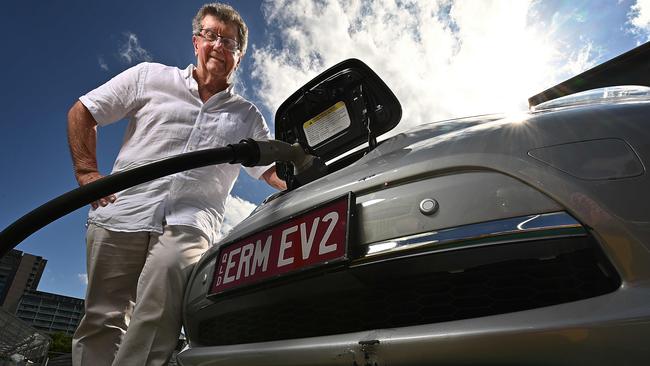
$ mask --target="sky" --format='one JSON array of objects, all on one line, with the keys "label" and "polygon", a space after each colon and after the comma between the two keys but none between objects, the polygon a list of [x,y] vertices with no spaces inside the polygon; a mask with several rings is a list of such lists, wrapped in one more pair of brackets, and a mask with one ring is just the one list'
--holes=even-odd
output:
[{"label": "sky", "polygon": [[[370,66],[394,92],[403,106],[402,121],[390,134],[433,121],[479,114],[525,110],[527,97],[650,40],[650,0],[539,0],[488,1],[480,0],[343,0],[231,1],[249,25],[249,47],[237,73],[235,90],[259,106],[273,132],[275,110],[289,95],[320,72],[345,59],[358,58]],[[81,96],[127,68],[146,60],[184,68],[195,61],[191,40],[191,20],[203,1],[86,1],[64,0],[35,2],[13,1],[4,3],[0,18],[1,71],[0,78],[0,230],[42,204],[76,187],[66,140],[66,117],[69,107]],[[48,259],[38,290],[83,298],[86,285],[84,224],[89,208],[82,208],[52,223],[24,240],[17,249]],[[273,190],[242,172],[230,197],[223,230],[227,231],[249,214]],[[98,158],[100,171],[107,175],[119,150],[126,123],[122,120],[98,130]]]}]

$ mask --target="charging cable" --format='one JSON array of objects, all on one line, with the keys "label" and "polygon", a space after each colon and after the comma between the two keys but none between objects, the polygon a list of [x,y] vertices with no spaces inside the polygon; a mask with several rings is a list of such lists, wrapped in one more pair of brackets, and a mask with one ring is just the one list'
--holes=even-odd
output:
[{"label": "charging cable", "polygon": [[280,161],[293,163],[295,176],[314,174],[311,172],[324,168],[319,158],[307,154],[299,144],[292,145],[278,140],[258,141],[248,139],[236,144],[182,154],[135,168],[109,175],[68,192],[46,203],[23,216],[0,232],[0,258],[33,233],[52,222],[98,199],[133,186],[165,176],[183,171],[206,166],[227,163],[248,166],[264,166]]}]

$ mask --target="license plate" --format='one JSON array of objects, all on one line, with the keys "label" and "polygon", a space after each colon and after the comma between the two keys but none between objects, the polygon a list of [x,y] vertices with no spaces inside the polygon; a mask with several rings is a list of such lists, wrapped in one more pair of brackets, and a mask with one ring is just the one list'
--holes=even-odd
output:
[{"label": "license plate", "polygon": [[347,260],[348,235],[349,231],[352,193],[293,217],[288,220],[247,237],[223,246],[218,253],[210,295],[220,294],[291,274],[322,267],[329,264]]}]

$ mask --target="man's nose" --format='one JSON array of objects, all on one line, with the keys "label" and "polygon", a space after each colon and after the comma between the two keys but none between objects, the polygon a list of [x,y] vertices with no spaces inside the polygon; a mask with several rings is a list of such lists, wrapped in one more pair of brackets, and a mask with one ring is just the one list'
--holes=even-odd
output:
[{"label": "man's nose", "polygon": [[220,49],[222,51],[224,50],[223,45],[223,44],[220,38],[217,38],[212,44],[213,49]]}]

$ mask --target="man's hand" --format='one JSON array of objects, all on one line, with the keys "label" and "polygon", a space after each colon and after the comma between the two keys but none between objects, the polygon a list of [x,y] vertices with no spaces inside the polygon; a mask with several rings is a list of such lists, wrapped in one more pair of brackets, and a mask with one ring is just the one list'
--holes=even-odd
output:
[{"label": "man's hand", "polygon": [[287,189],[287,187],[286,182],[278,177],[277,174],[275,165],[262,174],[261,178],[263,178],[268,184],[277,189],[283,191]]},{"label": "man's hand", "polygon": [[[88,110],[81,102],[77,101],[70,110],[68,114],[68,140],[74,169],[75,177],[81,187],[103,177],[98,171],[96,156],[96,129],[97,123],[92,115]],[[115,201],[116,195],[110,195],[90,204],[95,209],[100,206],[105,206]]]},{"label": "man's hand", "polygon": [[[80,186],[83,186],[99,179],[103,178],[103,176],[97,172],[93,172],[91,173],[83,174],[76,177]],[[112,194],[102,198],[98,200],[91,203],[91,207],[94,209],[98,208],[101,204],[102,207],[106,206],[110,203],[114,203],[117,198],[116,195]]]}]

